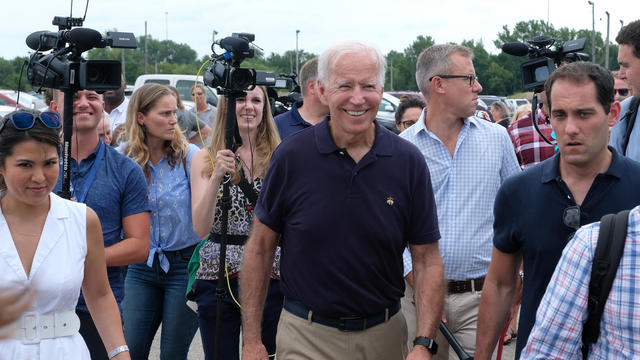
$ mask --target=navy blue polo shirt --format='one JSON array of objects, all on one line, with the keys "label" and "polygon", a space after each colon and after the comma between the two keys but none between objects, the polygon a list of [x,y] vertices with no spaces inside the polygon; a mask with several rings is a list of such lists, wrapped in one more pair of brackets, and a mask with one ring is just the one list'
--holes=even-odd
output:
[{"label": "navy blue polo shirt", "polygon": [[338,148],[331,136],[328,118],[319,124],[289,136],[274,152],[269,169],[265,177],[255,213],[260,221],[282,236],[281,270],[282,290],[286,297],[301,302],[316,313],[333,317],[356,315],[365,316],[376,314],[399,301],[404,291],[402,252],[407,243],[419,245],[436,242],[440,238],[434,198],[428,170],[423,156],[415,146],[376,123],[375,141],[369,152],[356,164],[345,149]]},{"label": "navy blue polo shirt", "polygon": [[[517,341],[516,359],[526,343],[531,330],[535,322],[536,311],[565,246],[572,236],[575,230],[565,225],[563,219],[565,209],[576,204],[570,191],[560,177],[559,166],[559,153],[551,158],[506,180],[500,188],[495,201],[494,246],[499,250],[506,253],[514,253],[522,251],[524,267],[524,283]],[[613,148],[609,147],[613,155],[609,169],[605,173],[597,175],[580,208],[580,226],[601,220],[604,215],[626,209],[630,209],[640,204],[640,163],[634,161],[619,155]]]},{"label": "navy blue polo shirt", "polygon": [[290,110],[286,112],[275,117],[274,119],[276,123],[281,139],[284,139],[290,135],[299,131],[307,128],[313,125],[304,120],[301,116],[298,110],[299,107],[302,107],[303,103],[301,102],[294,102]]},{"label": "navy blue polo shirt", "polygon": [[[74,159],[70,157],[71,182],[76,189],[83,189],[89,173],[95,162],[97,153],[100,146],[105,146],[104,156],[97,171],[93,182],[88,191],[85,202],[95,212],[100,220],[105,248],[121,241],[122,223],[122,218],[139,213],[149,211],[147,182],[140,166],[131,159],[121,154],[115,149],[99,140],[98,146],[90,155],[79,163]],[[119,305],[124,296],[124,279],[122,267],[107,267],[108,279],[116,300]],[[60,175],[54,191],[56,193],[62,188],[62,158],[60,164]],[[77,308],[81,311],[88,311],[81,293]]]}]

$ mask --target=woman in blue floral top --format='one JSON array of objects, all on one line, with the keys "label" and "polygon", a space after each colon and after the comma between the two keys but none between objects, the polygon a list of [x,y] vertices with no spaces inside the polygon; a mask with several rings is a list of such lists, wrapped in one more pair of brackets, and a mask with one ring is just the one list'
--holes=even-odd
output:
[{"label": "woman in blue floral top", "polygon": [[184,295],[188,279],[187,265],[196,245],[200,240],[193,230],[191,211],[191,193],[189,175],[191,161],[198,148],[187,143],[177,123],[177,100],[175,95],[168,87],[158,84],[147,84],[135,91],[130,100],[125,128],[125,141],[119,149],[141,166],[148,181],[149,197],[151,208],[150,247],[147,261],[129,266],[125,284],[125,298],[123,302],[123,315],[126,341],[130,349],[132,359],[148,359],[151,344],[158,327],[162,322],[161,359],[187,359],[188,350],[197,329],[197,315],[186,306]]},{"label": "woman in blue floral top", "polygon": [[[198,306],[198,319],[206,359],[212,359],[215,352],[216,297],[216,287],[218,278],[220,246],[218,237],[221,233],[221,212],[220,201],[225,173],[231,174],[231,207],[229,211],[227,233],[230,240],[226,253],[227,270],[231,294],[238,300],[238,276],[243,255],[245,241],[251,230],[254,208],[238,184],[244,176],[255,192],[259,193],[272,153],[281,141],[272,116],[265,87],[257,87],[247,93],[246,97],[237,99],[236,117],[242,144],[235,153],[225,148],[226,101],[223,96],[219,101],[217,117],[210,149],[202,149],[196,153],[191,174],[192,191],[193,223],[196,234],[201,237],[207,236],[213,226],[214,237],[200,248],[201,259],[194,286],[195,299]],[[228,293],[223,302],[220,359],[239,359],[239,337],[241,322],[241,309]],[[275,353],[275,336],[283,299],[279,283],[279,252],[275,261],[264,312],[262,337],[269,353]]]}]

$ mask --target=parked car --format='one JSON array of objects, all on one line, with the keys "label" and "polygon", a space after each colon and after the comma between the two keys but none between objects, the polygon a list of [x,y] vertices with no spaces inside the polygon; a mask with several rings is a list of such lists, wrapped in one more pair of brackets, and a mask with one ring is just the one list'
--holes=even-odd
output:
[{"label": "parked car", "polygon": [[414,91],[388,91],[390,92],[385,92],[392,95],[399,99],[403,97],[401,96],[408,95],[420,98],[423,102],[427,102],[426,101],[422,93]]},{"label": "parked car", "polygon": [[479,99],[483,100],[483,101],[487,107],[490,107],[493,102],[498,101],[503,101],[504,103],[505,98],[503,97],[492,95],[479,95]]},{"label": "parked car", "polygon": [[529,100],[520,98],[517,98],[513,99],[506,99],[504,100],[508,107],[510,111],[512,117],[518,107],[522,105],[530,105],[530,104]]},{"label": "parked car", "polygon": [[[134,91],[146,83],[159,83],[165,85],[170,85],[176,87],[184,104],[185,108],[189,109],[195,106],[195,104],[191,95],[191,90],[196,81],[196,75],[178,74],[144,74],[137,77],[133,90]],[[218,98],[214,90],[207,86],[205,86],[206,98],[207,103],[217,107]],[[202,84],[202,77],[199,77],[198,82]]]},{"label": "parked car", "polygon": [[15,107],[6,105],[0,105],[0,117],[2,117],[7,114],[15,110]]},{"label": "parked car", "polygon": [[[39,110],[47,109],[48,107],[43,101],[39,99],[34,96],[24,92],[20,92],[19,103],[18,108],[30,109],[34,109]],[[0,105],[10,106],[15,108],[18,100],[18,95],[17,91],[9,90],[0,90]]]},{"label": "parked car", "polygon": [[380,124],[384,126],[388,129],[396,133],[398,133],[395,123],[395,113],[399,105],[400,101],[398,98],[386,92],[385,92],[382,99],[377,112],[376,118]]}]

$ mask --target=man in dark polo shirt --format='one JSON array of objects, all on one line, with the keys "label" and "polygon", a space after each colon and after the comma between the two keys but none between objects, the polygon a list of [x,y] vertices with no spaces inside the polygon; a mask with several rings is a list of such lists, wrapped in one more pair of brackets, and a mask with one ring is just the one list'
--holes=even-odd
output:
[{"label": "man in dark polo shirt", "polygon": [[330,108],[330,115],[322,123],[292,135],[274,152],[256,209],[253,232],[246,246],[240,285],[243,308],[243,359],[268,359],[260,338],[260,322],[268,273],[278,238],[282,239],[281,284],[285,299],[277,336],[277,358],[348,359],[403,359],[406,354],[406,322],[398,308],[404,289],[402,251],[408,242],[412,253],[418,323],[417,345],[406,359],[429,359],[436,348],[433,339],[442,313],[443,295],[443,266],[438,250],[439,233],[434,199],[428,170],[423,157],[417,148],[389,131],[374,121],[382,96],[386,61],[378,49],[356,42],[348,42],[329,48],[319,58],[319,91],[321,99]]},{"label": "man in dark polo shirt", "polygon": [[318,58],[314,58],[305,62],[300,71],[300,75],[301,93],[303,102],[295,102],[292,106],[290,110],[275,117],[275,121],[279,131],[281,139],[284,139],[290,135],[301,130],[319,123],[324,119],[329,112],[328,107],[322,103],[319,97],[317,85],[318,63]]},{"label": "man in dark polo shirt", "polygon": [[510,304],[516,288],[516,280],[521,259],[524,265],[523,293],[516,352],[516,359],[525,345],[535,321],[536,311],[564,248],[579,227],[599,220],[603,215],[633,208],[640,203],[640,164],[624,157],[608,146],[609,128],[615,124],[620,113],[620,104],[614,100],[614,79],[609,71],[593,63],[577,62],[562,66],[551,74],[545,85],[550,112],[550,121],[558,139],[559,153],[539,165],[509,179],[501,187],[495,200],[494,247],[489,271],[484,285],[479,315],[476,359],[489,359],[502,329],[508,320]]}]

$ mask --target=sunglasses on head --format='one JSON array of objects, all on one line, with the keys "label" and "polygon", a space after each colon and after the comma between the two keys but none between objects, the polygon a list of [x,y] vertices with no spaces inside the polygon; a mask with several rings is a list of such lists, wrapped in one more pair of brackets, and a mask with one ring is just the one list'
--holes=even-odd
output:
[{"label": "sunglasses on head", "polygon": [[616,93],[621,96],[627,96],[629,93],[629,89],[623,88],[619,89],[614,89],[615,93]]},{"label": "sunglasses on head", "polygon": [[51,111],[46,111],[42,112],[36,111],[18,110],[10,113],[5,116],[0,123],[0,133],[2,132],[8,122],[11,121],[15,129],[18,130],[23,131],[31,129],[35,124],[36,120],[40,120],[46,127],[53,129],[60,129],[61,125],[61,117],[59,113]]}]

